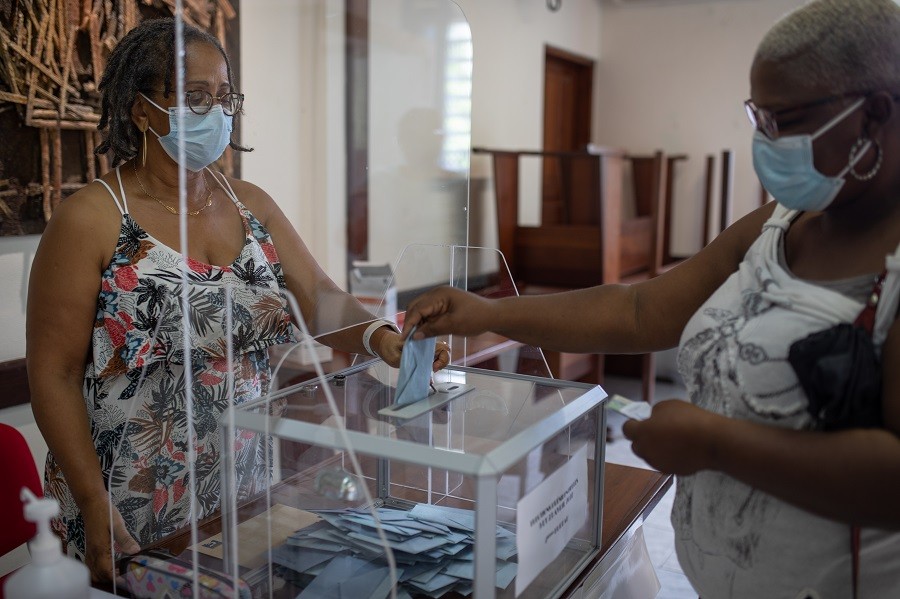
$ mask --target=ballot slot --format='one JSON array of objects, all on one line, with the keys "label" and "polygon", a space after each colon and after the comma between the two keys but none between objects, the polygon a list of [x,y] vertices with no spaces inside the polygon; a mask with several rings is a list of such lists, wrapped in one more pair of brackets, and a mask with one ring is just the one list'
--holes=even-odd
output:
[{"label": "ballot slot", "polygon": [[379,415],[407,420],[416,418],[443,406],[455,399],[475,389],[474,385],[454,382],[434,384],[434,389],[429,392],[428,396],[416,402],[404,405],[394,405],[378,410]]}]

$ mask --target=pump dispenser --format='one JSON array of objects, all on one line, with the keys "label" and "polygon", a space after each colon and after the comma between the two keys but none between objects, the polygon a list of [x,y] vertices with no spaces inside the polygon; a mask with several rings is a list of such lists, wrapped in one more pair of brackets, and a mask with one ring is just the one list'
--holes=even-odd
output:
[{"label": "pump dispenser", "polygon": [[24,511],[25,519],[37,525],[37,535],[28,543],[32,561],[9,577],[4,585],[4,595],[9,598],[22,599],[87,599],[90,594],[90,578],[88,568],[83,564],[62,554],[60,539],[50,531],[50,520],[60,512],[58,502],[51,498],[38,498],[27,487],[23,487],[20,496],[25,505]]}]

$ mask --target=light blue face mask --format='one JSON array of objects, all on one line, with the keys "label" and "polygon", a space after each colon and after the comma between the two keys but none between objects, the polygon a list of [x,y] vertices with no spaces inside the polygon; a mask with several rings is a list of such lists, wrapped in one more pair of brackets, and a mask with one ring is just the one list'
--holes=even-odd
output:
[{"label": "light blue face mask", "polygon": [[788,208],[803,211],[820,211],[830,205],[843,186],[847,174],[871,146],[871,141],[866,142],[838,175],[831,177],[823,175],[815,168],[813,158],[813,141],[828,131],[861,106],[866,99],[861,98],[812,134],[780,137],[773,141],[757,130],[754,135],[752,151],[754,168],[763,186],[779,203]]},{"label": "light blue face mask", "polygon": [[[221,104],[215,103],[208,112],[202,115],[195,114],[188,106],[173,107],[166,110],[141,93],[141,95],[156,108],[169,114],[170,131],[166,136],[160,136],[151,126],[150,131],[158,137],[159,142],[168,155],[177,163],[179,140],[185,145],[185,166],[189,171],[198,172],[211,164],[220,157],[229,143],[233,125],[233,117],[224,114]],[[178,131],[178,109],[183,112],[184,131]]]},{"label": "light blue face mask", "polygon": [[426,398],[428,395],[437,338],[433,337],[417,340],[411,339],[416,328],[413,328],[403,346],[394,403],[398,405],[406,405]]}]

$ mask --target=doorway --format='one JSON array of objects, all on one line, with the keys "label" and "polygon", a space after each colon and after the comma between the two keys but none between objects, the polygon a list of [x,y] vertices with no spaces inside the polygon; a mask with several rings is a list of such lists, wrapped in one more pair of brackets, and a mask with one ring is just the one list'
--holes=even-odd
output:
[{"label": "doorway", "polygon": [[[591,119],[594,61],[557,48],[545,46],[543,144],[544,151],[583,152],[591,139]],[[560,160],[545,159],[542,168],[542,223],[547,224],[557,224],[562,222],[565,213],[560,180]]]}]

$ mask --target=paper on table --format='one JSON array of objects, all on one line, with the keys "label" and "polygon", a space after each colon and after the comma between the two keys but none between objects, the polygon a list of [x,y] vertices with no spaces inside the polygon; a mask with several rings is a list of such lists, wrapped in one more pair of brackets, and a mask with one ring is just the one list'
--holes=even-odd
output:
[{"label": "paper on table", "polygon": [[569,460],[518,501],[516,512],[516,538],[518,553],[518,562],[522,570],[516,578],[515,595],[519,596],[536,577],[557,558],[587,519],[588,508],[587,459],[587,445],[582,445]]},{"label": "paper on table", "polygon": [[298,595],[296,599],[382,599],[389,594],[391,581],[389,568],[350,556],[340,556],[333,559],[323,571]]},{"label": "paper on table", "polygon": [[306,547],[300,547],[289,545],[283,545],[273,549],[272,556],[272,562],[277,565],[283,566],[299,573],[305,573],[312,568],[327,561],[334,559],[335,553],[328,550],[316,550]]},{"label": "paper on table", "polygon": [[[517,572],[517,564],[514,562],[508,562],[498,561],[496,564],[496,574],[495,585],[499,588],[505,589],[515,577]],[[474,581],[474,566],[473,562],[467,561],[460,561],[454,560],[444,569],[443,573],[447,575],[462,579]]]},{"label": "paper on table", "polygon": [[436,522],[450,528],[464,530],[468,532],[474,532],[475,528],[475,520],[474,513],[470,512],[463,513],[463,510],[455,510],[454,508],[438,507],[426,504],[416,504],[409,513],[415,518],[421,518],[427,520],[432,523]]},{"label": "paper on table", "polygon": [[[320,519],[316,514],[277,503],[266,511],[238,525],[237,529],[238,543],[238,564],[244,567],[254,569],[266,563],[269,549],[280,545],[297,530],[318,522]],[[222,559],[223,555],[222,535],[219,533],[197,544],[196,548],[199,553]],[[271,537],[269,537],[269,521],[271,521]]]},{"label": "paper on table", "polygon": [[[402,533],[385,531],[398,566],[398,581],[419,593],[437,598],[451,590],[465,595],[471,592],[471,578],[474,574],[473,554],[474,538],[474,512],[470,510],[423,504],[418,504],[409,511],[380,508],[375,512],[384,524]],[[325,577],[311,583],[313,591],[334,577],[338,567],[323,563],[309,564],[320,560],[320,551],[334,551],[332,560],[339,560],[340,567],[346,568],[354,564],[343,559],[352,553],[355,558],[382,563],[383,548],[370,527],[374,522],[373,514],[356,510],[346,510],[342,512],[321,513],[323,520],[293,534],[287,540],[289,550],[278,552],[276,561],[287,569],[280,574],[285,578],[306,583],[310,576]],[[497,554],[512,558],[517,552],[515,534],[497,525]],[[517,564],[498,559],[496,565],[496,586],[506,588],[516,576]],[[349,599],[346,593],[368,593],[370,587],[380,593],[378,586],[379,575],[365,575],[360,588],[354,585],[342,587],[341,599]],[[301,558],[305,545],[314,554],[311,560]],[[417,523],[428,524],[417,528]]]}]

